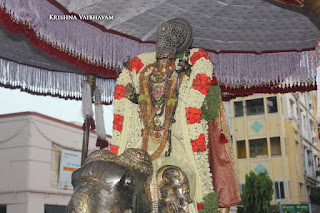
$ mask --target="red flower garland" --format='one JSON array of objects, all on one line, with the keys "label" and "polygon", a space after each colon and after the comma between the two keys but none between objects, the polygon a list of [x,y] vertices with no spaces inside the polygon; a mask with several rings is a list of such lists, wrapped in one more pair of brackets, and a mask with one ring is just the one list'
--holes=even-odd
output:
[{"label": "red flower garland", "polygon": [[204,209],[204,205],[202,203],[198,203],[200,204],[197,204],[197,209],[200,210],[200,209],[203,210]]},{"label": "red flower garland", "polygon": [[129,68],[131,72],[134,68],[136,71],[136,73],[140,73],[139,72],[143,66],[142,62],[140,61],[142,60],[137,57],[135,57],[131,59],[130,63],[130,67]]},{"label": "red flower garland", "polygon": [[110,151],[114,153],[115,155],[119,155],[118,154],[119,147],[114,145],[110,145]]},{"label": "red flower garland", "polygon": [[191,55],[190,60],[193,66],[196,62],[196,61],[203,57],[204,57],[212,62],[209,55],[208,54],[205,50],[201,49],[200,48],[198,52],[194,52],[192,56]]},{"label": "red flower garland", "polygon": [[192,146],[192,150],[195,152],[201,151],[203,151],[201,152],[206,151],[205,139],[205,135],[204,134],[200,134],[199,138],[195,140],[194,140],[191,142]]},{"label": "red flower garland", "polygon": [[118,130],[120,132],[122,131],[123,127],[124,116],[120,116],[119,114],[114,114],[113,127],[114,130]]},{"label": "red flower garland", "polygon": [[122,85],[116,85],[114,93],[114,99],[120,100],[121,98],[125,97],[125,87]]},{"label": "red flower garland", "polygon": [[210,89],[210,85],[212,84],[211,78],[204,74],[197,74],[195,79],[193,81],[193,88],[196,90],[200,91],[201,94],[207,95]]},{"label": "red flower garland", "polygon": [[203,110],[192,107],[190,107],[186,109],[186,114],[187,122],[188,124],[201,123],[201,117],[202,111]]}]

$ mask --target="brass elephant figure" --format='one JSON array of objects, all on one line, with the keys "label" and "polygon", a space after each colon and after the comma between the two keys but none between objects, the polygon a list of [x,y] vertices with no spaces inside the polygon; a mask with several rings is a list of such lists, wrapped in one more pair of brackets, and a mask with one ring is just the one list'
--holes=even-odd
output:
[{"label": "brass elephant figure", "polygon": [[147,213],[151,212],[151,199],[149,187],[152,171],[152,164],[151,159],[147,152],[139,149],[127,149],[123,154],[118,157],[111,152],[104,150],[95,151],[90,154],[86,160],[85,164],[80,168],[75,171],[72,175],[72,183],[75,189],[70,201],[65,212],[66,213],[123,213],[127,210],[133,213]]},{"label": "brass elephant figure", "polygon": [[150,185],[153,172],[152,163],[150,156],[145,150],[131,148],[126,150],[118,157],[111,152],[106,150],[98,150],[91,153],[86,160],[84,165],[72,173],[72,184],[74,187],[74,192],[70,200],[65,213],[123,213],[127,212],[136,213],[151,213],[156,208],[160,208],[155,212],[168,213],[188,213],[188,204],[192,202],[190,198],[189,189],[189,183],[186,175],[181,169],[175,166],[167,165],[160,168],[156,174],[156,181],[159,188],[159,206],[155,207],[152,202],[150,191]]}]

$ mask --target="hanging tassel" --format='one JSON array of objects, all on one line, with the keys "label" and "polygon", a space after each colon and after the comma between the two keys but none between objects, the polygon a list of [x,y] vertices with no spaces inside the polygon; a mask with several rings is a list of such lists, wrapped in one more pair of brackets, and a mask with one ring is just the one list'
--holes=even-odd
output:
[{"label": "hanging tassel", "polygon": [[104,138],[102,138],[98,137],[96,142],[96,146],[99,147],[101,148],[99,149],[107,148],[109,151],[109,142]]},{"label": "hanging tassel", "polygon": [[85,130],[87,125],[91,130],[93,130],[95,129],[95,123],[93,118],[92,99],[90,86],[88,82],[87,81],[83,81],[81,87],[82,85],[82,112],[84,119],[83,129]]},{"label": "hanging tassel", "polygon": [[96,128],[96,132],[98,136],[98,138],[96,144],[97,147],[100,147],[100,149],[107,148],[109,151],[109,143],[106,138],[105,124],[104,123],[103,109],[100,90],[96,87],[94,95],[95,95],[95,110]]},{"label": "hanging tassel", "polygon": [[228,143],[227,137],[226,139],[224,132],[223,134],[223,132],[221,128],[220,132],[219,143],[225,144]]},{"label": "hanging tassel", "polygon": [[85,130],[86,125],[89,125],[90,130],[95,130],[96,127],[95,122],[93,118],[89,116],[87,116],[82,127],[83,130]]}]

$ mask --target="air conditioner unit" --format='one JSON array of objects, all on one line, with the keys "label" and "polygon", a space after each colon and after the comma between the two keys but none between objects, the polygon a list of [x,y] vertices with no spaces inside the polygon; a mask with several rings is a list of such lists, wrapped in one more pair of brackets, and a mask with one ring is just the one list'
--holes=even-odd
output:
[{"label": "air conditioner unit", "polygon": [[319,137],[312,137],[312,143],[317,143],[319,139],[317,138]]},{"label": "air conditioner unit", "polygon": [[309,109],[313,109],[314,107],[312,103],[309,103]]}]

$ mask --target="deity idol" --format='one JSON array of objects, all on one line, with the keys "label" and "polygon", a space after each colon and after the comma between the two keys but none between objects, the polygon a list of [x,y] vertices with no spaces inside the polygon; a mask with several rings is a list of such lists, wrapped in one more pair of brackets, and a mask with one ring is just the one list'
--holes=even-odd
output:
[{"label": "deity idol", "polygon": [[156,53],[145,53],[133,58],[128,66],[123,70],[118,79],[114,96],[114,114],[112,148],[118,148],[119,155],[129,148],[140,148],[148,152],[151,157],[153,168],[153,175],[150,187],[153,205],[153,212],[157,212],[160,205],[162,190],[156,174],[163,166],[170,165],[182,170],[190,183],[190,198],[187,206],[188,212],[198,212],[198,208],[211,208],[203,204],[206,197],[211,196],[214,190],[218,191],[220,211],[227,212],[229,207],[241,203],[240,196],[233,159],[231,144],[231,139],[218,83],[213,71],[213,64],[207,52],[197,48],[189,49],[193,39],[193,33],[190,24],[183,19],[176,18],[163,23],[157,31]]}]

